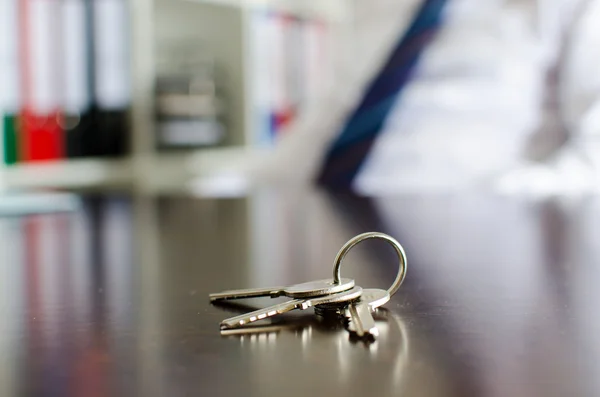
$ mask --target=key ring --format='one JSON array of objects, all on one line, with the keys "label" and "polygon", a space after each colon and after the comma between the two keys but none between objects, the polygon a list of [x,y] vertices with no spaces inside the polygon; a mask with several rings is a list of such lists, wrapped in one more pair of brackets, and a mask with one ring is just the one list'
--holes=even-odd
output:
[{"label": "key ring", "polygon": [[391,296],[397,292],[405,278],[407,269],[407,261],[405,251],[398,241],[386,234],[378,232],[368,232],[356,236],[348,241],[340,250],[335,258],[333,274],[333,280],[335,284],[340,283],[341,264],[345,256],[354,246],[367,239],[381,239],[389,243],[395,250],[399,260],[399,270],[395,280],[388,290],[388,292]]}]

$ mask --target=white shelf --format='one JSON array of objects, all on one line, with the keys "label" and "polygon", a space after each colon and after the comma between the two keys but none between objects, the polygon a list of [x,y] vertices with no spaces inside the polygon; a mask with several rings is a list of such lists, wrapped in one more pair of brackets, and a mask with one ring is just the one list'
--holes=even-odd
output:
[{"label": "white shelf", "polygon": [[7,190],[51,188],[74,189],[83,189],[113,187],[128,188],[139,187],[144,190],[152,192],[177,191],[188,190],[190,182],[202,178],[210,179],[242,175],[247,168],[261,157],[262,151],[242,146],[220,148],[212,148],[190,151],[159,152],[145,159],[142,166],[135,168],[130,160],[103,159],[86,159],[16,165],[4,168],[0,173],[3,178]]},{"label": "white shelf", "polygon": [[186,185],[187,190],[197,195],[204,196],[229,196],[236,197],[244,194],[252,187],[251,172],[265,154],[265,149],[242,147],[232,147],[230,148],[222,148],[204,152],[198,151],[191,156],[186,164],[192,176]]},{"label": "white shelf", "polygon": [[187,192],[194,189],[199,181],[212,184],[233,179],[237,180],[247,178],[246,172],[259,159],[263,152],[259,150],[242,146],[235,146],[231,147],[220,147],[195,150],[187,152],[167,152],[159,153],[149,159],[145,166],[139,168],[139,173],[135,178],[138,183],[138,187],[143,191],[152,193],[165,192]]},{"label": "white shelf", "polygon": [[132,184],[132,169],[130,160],[96,159],[83,159],[81,160],[74,160],[51,162],[43,162],[31,164],[19,164],[7,167],[3,171],[5,184],[7,189],[37,188],[80,188],[122,186]]},{"label": "white shelf", "polygon": [[241,172],[251,166],[262,157],[267,149],[261,149],[253,147],[236,146],[234,147],[226,147],[194,151],[188,158],[186,168],[194,175],[200,176],[205,175],[212,175],[226,173],[236,173]]},{"label": "white shelf", "polygon": [[261,9],[274,9],[302,16],[316,16],[330,20],[342,20],[348,17],[348,0],[186,0],[199,3],[224,6],[235,7],[248,10]]}]

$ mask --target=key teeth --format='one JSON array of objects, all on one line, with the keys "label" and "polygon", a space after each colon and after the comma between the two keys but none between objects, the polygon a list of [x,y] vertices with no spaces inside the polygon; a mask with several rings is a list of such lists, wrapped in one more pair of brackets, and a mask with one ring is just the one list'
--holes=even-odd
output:
[{"label": "key teeth", "polygon": [[231,329],[236,327],[236,326],[229,323],[222,323],[221,322],[220,327],[222,330],[225,329]]},{"label": "key teeth", "polygon": [[379,336],[379,331],[377,327],[374,327],[369,330],[366,331],[362,336],[358,335],[356,328],[351,318],[347,318],[347,330],[350,334],[351,339],[362,339],[375,340],[375,338]]},{"label": "key teeth", "polygon": [[220,325],[220,329],[223,330],[233,329],[245,326],[246,325],[250,323],[248,322],[241,321],[233,323],[231,322],[221,322]]}]

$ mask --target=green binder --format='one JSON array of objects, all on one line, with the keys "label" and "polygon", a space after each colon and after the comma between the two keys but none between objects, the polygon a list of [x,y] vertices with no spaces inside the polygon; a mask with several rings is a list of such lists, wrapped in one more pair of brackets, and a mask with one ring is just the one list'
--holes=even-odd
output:
[{"label": "green binder", "polygon": [[18,146],[17,142],[18,130],[18,117],[14,115],[5,114],[2,121],[4,134],[3,138],[4,142],[4,162],[8,165],[17,163],[18,159]]}]

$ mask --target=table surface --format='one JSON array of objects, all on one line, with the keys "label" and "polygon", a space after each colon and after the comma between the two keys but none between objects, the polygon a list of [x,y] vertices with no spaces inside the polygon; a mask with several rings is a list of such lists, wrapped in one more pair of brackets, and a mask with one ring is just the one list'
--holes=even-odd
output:
[{"label": "table surface", "polygon": [[[0,396],[183,396],[212,395],[276,396],[291,395],[514,396],[600,396],[600,318],[596,303],[600,301],[600,199],[538,202],[472,193],[441,195],[407,195],[402,197],[371,199],[317,193],[311,191],[260,191],[247,198],[203,199],[180,197],[88,197],[79,212],[0,219]],[[243,333],[220,334],[218,323],[225,317],[280,300],[254,299],[223,307],[211,306],[207,294],[225,289],[288,284],[331,276],[333,257],[344,242],[356,234],[373,229],[390,233],[404,245],[410,262],[406,282],[376,318],[381,336],[372,345],[354,341],[336,321],[318,318],[309,310],[285,315]],[[398,270],[393,251],[382,242],[368,241],[352,250],[343,266],[341,275],[354,278],[363,287],[388,287]]]}]

